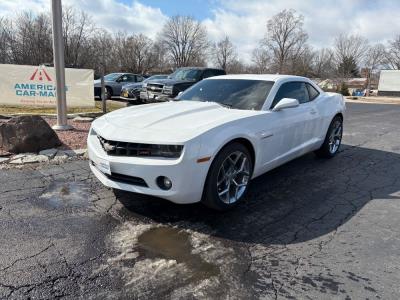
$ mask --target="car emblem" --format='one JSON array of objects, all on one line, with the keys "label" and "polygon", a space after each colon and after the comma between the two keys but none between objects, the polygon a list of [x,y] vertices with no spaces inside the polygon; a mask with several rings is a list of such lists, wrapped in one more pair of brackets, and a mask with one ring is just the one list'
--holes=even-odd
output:
[{"label": "car emblem", "polygon": [[112,151],[116,149],[116,146],[112,145],[111,145],[108,143],[104,143],[103,145],[104,149],[108,152],[108,151]]}]

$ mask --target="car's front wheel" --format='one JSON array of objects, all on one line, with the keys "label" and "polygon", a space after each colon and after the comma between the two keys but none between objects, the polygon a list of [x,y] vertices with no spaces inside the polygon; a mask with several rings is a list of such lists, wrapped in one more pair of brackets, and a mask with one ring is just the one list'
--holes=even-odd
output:
[{"label": "car's front wheel", "polygon": [[251,156],[248,150],[243,144],[235,142],[227,145],[217,155],[211,165],[206,181],[204,189],[202,202],[207,206],[213,209],[222,210],[227,210],[235,206],[239,201],[243,199],[247,191],[253,169],[253,164]]},{"label": "car's front wheel", "polygon": [[112,96],[113,95],[112,90],[110,87],[106,87],[105,90],[105,98],[106,100],[110,100]]},{"label": "car's front wheel", "polygon": [[320,148],[315,153],[318,157],[329,158],[334,157],[338,151],[340,147],[342,138],[343,128],[343,121],[342,117],[338,116],[336,116],[332,121],[328,129],[324,142]]}]

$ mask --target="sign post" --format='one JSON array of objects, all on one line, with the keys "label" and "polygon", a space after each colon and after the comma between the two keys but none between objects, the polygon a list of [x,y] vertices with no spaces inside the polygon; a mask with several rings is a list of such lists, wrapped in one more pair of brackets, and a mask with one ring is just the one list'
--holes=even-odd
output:
[{"label": "sign post", "polygon": [[66,89],[65,80],[64,46],[64,42],[62,32],[62,5],[61,0],[52,0],[52,17],[53,39],[53,50],[54,62],[56,77],[57,118],[57,124],[52,129],[59,130],[69,130],[74,128],[67,123]]}]

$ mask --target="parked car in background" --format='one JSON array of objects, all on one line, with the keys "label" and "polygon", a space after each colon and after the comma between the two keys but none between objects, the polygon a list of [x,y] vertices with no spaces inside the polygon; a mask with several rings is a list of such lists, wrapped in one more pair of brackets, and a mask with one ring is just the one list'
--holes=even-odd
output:
[{"label": "parked car in background", "polygon": [[173,73],[166,79],[160,80],[149,80],[143,88],[140,94],[140,98],[144,101],[149,102],[153,102],[166,101],[177,96],[179,93],[184,91],[196,83],[206,78],[223,75],[227,73],[222,69],[213,68],[193,67],[184,67],[177,70]]},{"label": "parked car in background", "polygon": [[154,75],[148,78],[147,78],[141,82],[130,83],[123,86],[121,92],[120,98],[124,100],[126,100],[132,103],[138,104],[143,102],[140,97],[140,93],[143,87],[145,87],[148,81],[157,80],[167,79],[169,75]]},{"label": "parked car in background", "polygon": [[[145,79],[142,75],[129,73],[111,73],[104,76],[105,86],[105,95],[106,99],[111,99],[114,95],[119,97],[121,92],[122,86],[128,83],[132,83],[141,82]],[[102,80],[98,79],[94,81],[94,94],[95,98],[101,98],[101,81]]]},{"label": "parked car in background", "polygon": [[336,155],[341,144],[345,104],[343,96],[335,93],[326,93],[310,80],[303,77],[279,75],[231,75],[213,77],[199,82],[179,95],[176,100],[164,103],[119,109],[93,121],[88,138],[88,152],[91,170],[104,185],[112,188],[161,197],[176,203],[190,203],[202,201],[205,205],[218,210],[230,209],[243,199],[252,179],[312,150],[320,157],[330,158]]}]

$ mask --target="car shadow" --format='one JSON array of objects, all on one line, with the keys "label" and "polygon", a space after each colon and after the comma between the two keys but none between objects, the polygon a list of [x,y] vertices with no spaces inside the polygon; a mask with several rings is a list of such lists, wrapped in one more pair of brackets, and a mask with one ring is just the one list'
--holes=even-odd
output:
[{"label": "car shadow", "polygon": [[235,208],[227,212],[218,212],[208,209],[201,204],[177,205],[162,199],[115,190],[115,195],[125,208],[120,213],[127,218],[133,217],[169,226],[173,225],[183,229],[187,228],[210,234],[216,237],[247,243],[276,244],[284,244],[297,243],[317,238],[333,231],[353,217],[365,205],[373,199],[381,199],[400,198],[394,194],[400,190],[400,181],[395,180],[400,176],[400,154],[391,152],[346,145],[342,145],[341,151],[335,158],[327,160],[317,158],[311,153],[299,158],[253,180],[247,198]]}]

